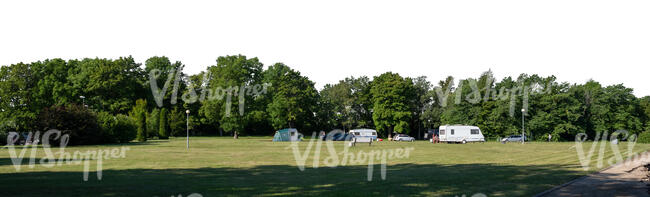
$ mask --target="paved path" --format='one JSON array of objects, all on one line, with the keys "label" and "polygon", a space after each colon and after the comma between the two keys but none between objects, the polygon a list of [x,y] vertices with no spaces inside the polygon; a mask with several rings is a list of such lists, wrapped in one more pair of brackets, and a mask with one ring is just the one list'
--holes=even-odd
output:
[{"label": "paved path", "polygon": [[640,181],[646,178],[648,173],[644,165],[650,163],[650,152],[645,152],[635,159],[627,162],[633,162],[628,165],[625,163],[615,165],[600,172],[589,175],[571,182],[566,185],[555,188],[551,191],[543,194],[538,196],[551,197],[564,197],[593,196],[648,196],[648,188],[645,182]]}]

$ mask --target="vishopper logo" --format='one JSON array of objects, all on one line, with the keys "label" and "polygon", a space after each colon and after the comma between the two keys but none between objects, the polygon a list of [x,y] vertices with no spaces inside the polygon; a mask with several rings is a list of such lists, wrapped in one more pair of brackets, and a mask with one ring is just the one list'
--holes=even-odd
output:
[{"label": "vishopper logo", "polygon": [[[70,138],[68,134],[62,134],[61,130],[51,129],[44,133],[42,137],[42,144],[45,157],[43,157],[39,160],[39,164],[44,167],[49,168],[57,166],[68,165],[79,165],[83,163],[83,180],[87,182],[90,169],[90,160],[96,160],[96,171],[98,180],[102,180],[103,161],[109,159],[126,158],[126,151],[131,149],[128,147],[114,148],[110,149],[88,150],[84,152],[80,151],[76,151],[73,153],[66,152],[65,150]],[[17,153],[15,144],[19,139],[18,133],[13,132],[8,135],[7,140],[7,149],[8,147],[12,163],[17,172],[21,171],[26,152],[31,148],[28,166],[30,168],[34,168],[37,160],[38,144],[41,140],[40,133],[38,131],[34,133],[30,132],[27,139],[33,139],[32,143],[23,145],[20,153]],[[57,152],[53,152],[51,149],[50,139],[59,140],[60,142]]]},{"label": "vishopper logo", "polygon": [[[209,83],[210,75],[203,75],[202,84],[198,84],[201,89],[200,95],[196,93],[193,87],[188,82],[189,91],[180,96],[182,101],[189,104],[197,102],[197,101],[202,102],[208,100],[221,100],[225,98],[225,116],[230,117],[232,104],[233,100],[233,96],[237,97],[239,113],[240,115],[244,115],[246,96],[250,96],[257,97],[263,94],[266,94],[270,83],[258,84],[242,84],[239,86],[221,87],[217,87],[213,89],[209,89]],[[172,69],[165,72],[167,75],[167,79],[161,89],[157,81],[163,72],[158,69],[152,69],[149,74],[150,87],[155,101],[158,107],[162,107],[165,96],[169,87],[173,84],[170,103],[173,105],[177,103],[178,97],[179,84],[181,80],[181,74],[180,69],[178,70]]]},{"label": "vishopper logo", "polygon": [[625,165],[631,165],[633,160],[638,159],[639,155],[634,153],[634,148],[636,144],[636,135],[634,134],[630,135],[628,131],[624,130],[615,131],[608,139],[608,132],[597,133],[587,154],[585,154],[583,147],[584,142],[587,140],[587,134],[583,133],[577,134],[575,138],[575,148],[581,165],[584,171],[590,170],[591,162],[597,147],[600,145],[598,151],[598,157],[596,161],[596,168],[602,168],[604,163],[607,144],[609,145],[614,155],[607,161],[609,166],[624,162],[624,159],[619,148],[619,139],[627,142],[627,162],[623,163]]},{"label": "vishopper logo", "polygon": [[[496,100],[509,101],[509,116],[514,116],[517,103],[517,98],[521,97],[521,104],[523,109],[525,109],[524,113],[528,112],[529,104],[529,100],[530,96],[541,94],[548,94],[551,90],[552,84],[534,83],[525,86],[521,81],[518,85],[511,88],[502,87],[498,90],[492,87],[480,88],[476,79],[468,79],[466,80],[462,80],[455,89],[457,91],[452,95],[454,88],[450,85],[445,89],[438,87],[434,89],[437,96],[437,103],[442,107],[445,107],[451,102],[448,100],[453,98],[453,104],[459,105],[464,100],[471,104],[479,104],[481,101],[486,102],[491,100],[496,101]],[[469,85],[471,92],[468,94],[463,94],[463,89],[465,85]],[[494,78],[489,77],[485,83],[486,84],[493,84]],[[436,98],[431,98],[432,100]]]},{"label": "vishopper logo", "polygon": [[[375,161],[381,165],[381,180],[386,180],[386,165],[388,160],[397,159],[405,159],[410,157],[410,153],[415,149],[413,147],[390,149],[386,149],[366,151],[360,150],[356,152],[356,154],[349,150],[351,146],[347,146],[348,143],[343,143],[344,147],[342,152],[337,152],[332,140],[328,140],[325,142],[327,149],[328,155],[323,161],[326,167],[333,167],[351,165],[362,165],[367,164],[367,181],[372,181],[373,177]],[[306,162],[313,147],[314,149],[312,168],[319,168],[321,161],[321,149],[323,142],[322,140],[316,140],[316,132],[314,132],[305,150],[301,153],[298,141],[292,141],[290,146],[286,148],[291,148],[298,167],[300,171],[304,171]],[[326,137],[326,139],[330,139],[337,134],[342,134],[341,130],[336,130],[329,133]],[[314,145],[314,141],[317,141],[315,148]]]}]

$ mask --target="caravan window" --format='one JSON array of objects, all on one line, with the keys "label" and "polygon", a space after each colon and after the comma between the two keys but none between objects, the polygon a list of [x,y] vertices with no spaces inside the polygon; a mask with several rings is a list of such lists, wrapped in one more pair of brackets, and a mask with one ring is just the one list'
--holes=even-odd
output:
[{"label": "caravan window", "polygon": [[451,129],[451,135],[454,135],[454,129]]},{"label": "caravan window", "polygon": [[445,135],[445,130],[443,129],[444,130],[439,130],[439,135]]},{"label": "caravan window", "polygon": [[470,130],[472,135],[478,135],[479,134],[479,130],[477,129],[472,129]]},{"label": "caravan window", "polygon": [[360,132],[354,132],[354,135],[357,136],[361,136]]},{"label": "caravan window", "polygon": [[295,136],[295,132],[290,132],[291,137],[292,136]]},{"label": "caravan window", "polygon": [[372,135],[375,136],[378,134],[376,132],[372,132]]}]

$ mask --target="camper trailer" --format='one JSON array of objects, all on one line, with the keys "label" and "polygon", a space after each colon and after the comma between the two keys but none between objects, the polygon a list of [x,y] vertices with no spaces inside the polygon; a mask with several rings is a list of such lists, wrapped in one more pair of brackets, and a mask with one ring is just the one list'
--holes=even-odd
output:
[{"label": "camper trailer", "polygon": [[350,130],[349,133],[356,137],[367,137],[372,138],[373,142],[375,140],[377,140],[377,131],[372,129],[353,129],[355,130]]},{"label": "camper trailer", "polygon": [[474,126],[458,125],[444,125],[439,127],[439,134],[440,142],[456,143],[479,142],[485,142],[485,139],[481,131],[478,127]]}]

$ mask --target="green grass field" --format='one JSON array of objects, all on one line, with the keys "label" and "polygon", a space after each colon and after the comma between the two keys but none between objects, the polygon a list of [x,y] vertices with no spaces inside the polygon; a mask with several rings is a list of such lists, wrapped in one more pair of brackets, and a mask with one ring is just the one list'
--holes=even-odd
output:
[{"label": "green grass field", "polygon": [[[128,144],[129,149],[125,158],[103,160],[102,180],[97,180],[95,160],[91,162],[88,181],[83,181],[83,164],[66,164],[49,168],[41,165],[29,166],[29,159],[23,159],[21,169],[18,173],[12,163],[8,148],[3,148],[0,153],[0,196],[174,196],[198,193],[204,196],[252,196],[318,195],[333,196],[365,196],[370,195],[391,196],[458,196],[482,193],[488,196],[530,196],[597,170],[595,166],[598,153],[593,154],[590,171],[583,171],[573,142],[555,143],[502,144],[494,142],[470,144],[432,144],[423,141],[409,142],[378,142],[369,147],[365,144],[350,148],[350,152],[407,148],[414,148],[408,158],[388,160],[386,180],[380,179],[380,165],[374,165],[373,181],[367,181],[368,165],[359,164],[333,167],[323,167],[325,158],[329,155],[324,145],[321,150],[320,167],[312,168],[313,149],[303,171],[299,171],[289,142],[271,142],[269,137],[248,137],[239,139],[212,137],[191,137],[190,151],[185,149],[185,138]],[[123,145],[67,147],[66,152],[119,148]],[[647,144],[635,144],[634,153],[650,149]],[[614,155],[609,145],[605,149],[605,162]],[[618,145],[623,156],[627,156],[627,144]],[[41,147],[37,151],[36,164],[45,154]],[[343,151],[343,142],[335,142],[336,151]],[[308,142],[300,142],[300,150],[305,151]],[[587,152],[592,143],[586,143],[583,148]],[[24,154],[29,158],[31,149]]]}]

